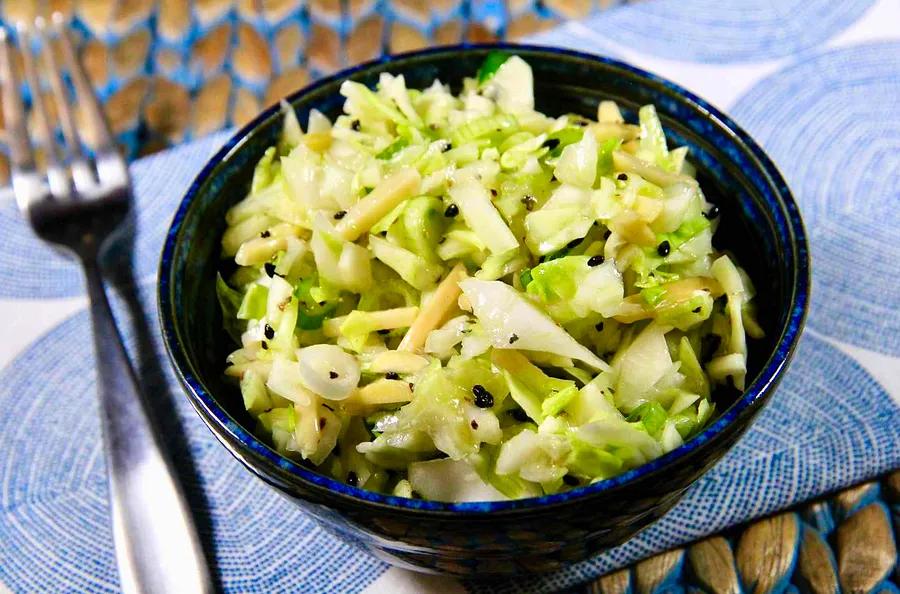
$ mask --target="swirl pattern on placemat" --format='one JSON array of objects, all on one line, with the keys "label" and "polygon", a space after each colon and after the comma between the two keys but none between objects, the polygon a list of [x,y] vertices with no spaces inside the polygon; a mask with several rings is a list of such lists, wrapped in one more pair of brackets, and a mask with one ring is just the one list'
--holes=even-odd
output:
[{"label": "swirl pattern on placemat", "polygon": [[[543,576],[492,585],[469,583],[472,592],[488,594],[504,594],[557,591],[591,579],[655,553],[718,531],[748,519],[765,515],[811,497],[863,479],[878,472],[875,460],[888,457],[893,443],[900,442],[900,427],[890,422],[898,406],[878,383],[859,365],[822,339],[808,334],[802,339],[794,361],[773,399],[749,431],[714,468],[701,478],[666,516],[623,545],[565,570]],[[849,423],[860,423],[866,418],[871,431],[866,433],[840,431]]]},{"label": "swirl pattern on placemat", "polygon": [[589,19],[583,24],[599,36],[605,36],[622,45],[638,51],[669,59],[714,63],[756,61],[793,55],[812,48],[832,37],[855,21],[873,4],[875,0],[845,0],[838,2],[810,2],[806,0],[768,0],[756,2],[723,2],[719,0],[695,0],[688,7],[681,0],[660,0],[635,4],[626,11],[615,11]]},{"label": "swirl pattern on placemat", "polygon": [[801,205],[812,245],[813,265],[813,305],[808,323],[818,331],[835,338],[892,355],[900,355],[900,293],[896,290],[900,269],[900,243],[897,238],[900,215],[900,112],[897,108],[900,89],[897,66],[900,62],[900,42],[870,44],[824,52],[761,80],[731,109],[735,119],[757,138],[781,168]]},{"label": "swirl pattern on placemat", "polygon": [[617,46],[609,41],[607,37],[596,35],[582,24],[576,21],[570,21],[564,24],[547,31],[530,36],[527,40],[530,43],[574,50],[622,60],[621,52]]},{"label": "swirl pattern on placemat", "polygon": [[[71,317],[25,351],[0,375],[0,407],[15,414],[0,415],[0,434],[5,438],[4,447],[17,452],[0,460],[0,582],[17,592],[118,592],[118,581],[111,538],[106,477],[96,408],[94,363],[89,351],[90,329],[86,311]],[[251,475],[219,445],[188,404],[166,362],[159,336],[155,332],[149,351],[142,354],[158,362],[140,369],[146,391],[158,413],[173,410],[165,405],[173,402],[177,415],[161,419],[163,434],[167,435],[203,539],[211,549],[224,591],[246,593],[359,591],[384,571],[385,565],[330,535],[294,506]],[[153,320],[153,283],[143,285],[140,298],[145,311]],[[129,349],[137,360],[136,338],[128,336]],[[41,383],[34,382],[34,369],[42,369]]]}]

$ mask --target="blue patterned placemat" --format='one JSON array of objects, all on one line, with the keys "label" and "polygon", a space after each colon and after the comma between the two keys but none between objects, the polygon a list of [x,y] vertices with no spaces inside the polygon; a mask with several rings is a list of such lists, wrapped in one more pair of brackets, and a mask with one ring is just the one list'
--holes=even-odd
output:
[{"label": "blue patterned placemat", "polygon": [[[162,411],[177,411],[164,420],[224,590],[231,592],[481,591],[486,592],[550,591],[567,588],[654,553],[876,475],[900,466],[900,313],[898,229],[900,225],[900,111],[900,27],[900,6],[895,0],[803,3],[758,2],[737,7],[700,0],[663,0],[620,9],[586,21],[570,23],[539,37],[537,41],[614,55],[678,81],[732,113],[770,152],[796,193],[809,226],[814,262],[814,287],[809,327],[779,392],[749,433],[665,518],[625,545],[564,571],[537,578],[483,586],[417,576],[389,567],[335,540],[249,474],[221,448],[188,407],[165,362],[155,323],[154,277],[159,248],[169,218],[189,181],[225,136],[219,135],[142,160],[133,166],[138,206],[133,281],[125,278],[113,301],[148,390]],[[30,238],[7,192],[0,197],[0,310],[9,324],[0,353],[0,587],[16,592],[117,591],[117,579],[107,519],[106,481],[95,409],[94,369],[79,271]],[[135,331],[135,318],[144,318],[151,332]]]}]

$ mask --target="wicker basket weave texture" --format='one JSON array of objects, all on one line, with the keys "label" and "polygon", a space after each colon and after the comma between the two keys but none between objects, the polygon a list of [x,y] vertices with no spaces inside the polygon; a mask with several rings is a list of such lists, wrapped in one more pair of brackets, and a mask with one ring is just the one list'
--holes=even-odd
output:
[{"label": "wicker basket weave texture", "polygon": [[900,470],[895,470],[875,481],[865,482],[835,494],[758,521],[734,528],[681,548],[665,552],[603,577],[576,591],[591,594],[666,594],[700,593],[721,594],[838,594],[897,594],[900,590],[900,568],[897,551],[897,537],[900,533]]}]

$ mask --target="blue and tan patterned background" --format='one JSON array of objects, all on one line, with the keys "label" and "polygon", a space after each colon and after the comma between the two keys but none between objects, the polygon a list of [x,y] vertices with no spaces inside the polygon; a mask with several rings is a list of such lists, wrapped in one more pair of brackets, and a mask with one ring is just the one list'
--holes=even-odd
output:
[{"label": "blue and tan patterned background", "polygon": [[[222,587],[230,592],[557,592],[620,594],[811,594],[848,592],[898,594],[897,538],[900,534],[900,275],[900,3],[896,0],[646,0],[630,7],[603,12],[612,3],[592,0],[257,0],[0,0],[0,15],[6,24],[58,9],[74,18],[84,56],[118,133],[132,156],[201,137],[221,127],[243,122],[274,97],[338,67],[379,54],[436,43],[524,36],[576,16],[532,40],[616,57],[676,80],[732,114],[773,156],[796,194],[807,223],[814,260],[813,299],[808,328],[783,385],[748,435],[665,518],[623,546],[556,574],[489,585],[421,577],[384,565],[335,540],[246,473],[215,441],[180,396],[155,331],[154,280],[161,240],[178,199],[210,153],[227,138],[223,133],[140,160],[133,167],[137,209],[132,276],[116,290],[115,307],[148,392],[171,412],[166,425]],[[0,315],[4,325],[0,364],[0,592],[116,592],[117,581],[107,520],[106,482],[94,405],[94,361],[84,349],[90,336],[80,270],[34,240],[21,221],[9,192],[0,190]]]},{"label": "blue and tan patterned background", "polygon": [[[87,69],[129,158],[249,121],[260,109],[315,78],[389,52],[401,52],[434,45],[505,38],[516,39],[551,27],[564,19],[584,17],[625,0],[16,0],[1,0],[0,20],[9,25],[32,22],[35,16],[59,11],[71,19]],[[8,178],[8,163],[0,152],[0,184]]]}]

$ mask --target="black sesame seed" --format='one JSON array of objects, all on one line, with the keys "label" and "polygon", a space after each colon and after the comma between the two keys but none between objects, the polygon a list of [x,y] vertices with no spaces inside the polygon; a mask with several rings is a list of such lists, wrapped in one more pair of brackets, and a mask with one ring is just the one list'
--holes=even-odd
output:
[{"label": "black sesame seed", "polygon": [[322,406],[330,411],[334,412],[334,408],[329,405],[325,403],[322,403]]},{"label": "black sesame seed", "polygon": [[627,181],[628,177],[629,176],[625,173],[619,173],[616,177],[617,180],[622,181]]},{"label": "black sesame seed", "polygon": [[543,142],[542,146],[549,149],[551,151],[559,146],[561,140],[554,138],[549,138]]},{"label": "black sesame seed", "polygon": [[359,131],[361,126],[359,120],[353,120],[351,124],[351,128],[355,131]]},{"label": "black sesame seed", "polygon": [[566,485],[574,487],[575,486],[579,486],[580,482],[578,478],[572,475],[567,474],[563,477],[563,481]]},{"label": "black sesame seed", "polygon": [[327,420],[325,417],[320,417],[319,420],[319,428],[320,430],[324,428],[326,426]]},{"label": "black sesame seed", "polygon": [[264,230],[264,231],[260,233],[260,237],[263,238],[268,238],[272,235],[271,234],[269,230]]},{"label": "black sesame seed", "polygon": [[267,339],[273,339],[275,335],[275,332],[273,328],[268,324],[266,324],[264,328],[264,334]]},{"label": "black sesame seed", "polygon": [[267,276],[272,277],[275,275],[275,271],[276,267],[273,263],[268,262],[264,264],[264,269]]},{"label": "black sesame seed", "polygon": [[473,430],[477,430],[479,426],[476,420],[472,419],[470,423],[470,427],[471,426]]},{"label": "black sesame seed", "polygon": [[663,240],[657,247],[657,252],[659,256],[664,257],[668,256],[671,250],[670,244],[668,240]]},{"label": "black sesame seed", "polygon": [[396,372],[390,371],[392,372],[388,372],[385,374],[385,378],[389,380],[399,380],[400,378],[399,374]]},{"label": "black sesame seed", "polygon": [[415,384],[411,382],[408,382],[408,386],[410,390],[414,390],[415,388]]},{"label": "black sesame seed", "polygon": [[526,211],[531,211],[535,208],[536,199],[530,195],[525,195],[521,200],[525,207]]},{"label": "black sesame seed", "polygon": [[354,471],[349,471],[347,475],[347,480],[346,478],[347,483],[351,486],[358,486],[359,480],[357,475]]},{"label": "black sesame seed", "polygon": [[576,238],[569,242],[566,246],[566,248],[571,249],[577,246],[581,243],[582,239],[583,238]]},{"label": "black sesame seed", "polygon": [[701,307],[699,306],[692,310],[693,313],[700,313],[701,311]]},{"label": "black sesame seed", "polygon": [[492,188],[490,191],[492,197],[496,197],[498,194],[497,190]]},{"label": "black sesame seed", "polygon": [[261,347],[263,350],[267,350],[268,349],[268,345],[266,341],[264,340],[262,341],[261,342]]},{"label": "black sesame seed", "polygon": [[604,256],[600,255],[595,255],[590,257],[587,263],[590,267],[594,267],[603,264],[604,260]]},{"label": "black sesame seed", "polygon": [[345,210],[340,210],[333,215],[334,220],[339,220],[343,218],[347,214]]},{"label": "black sesame seed", "polygon": [[716,205],[711,205],[710,210],[704,213],[704,217],[710,220],[714,219],[718,217],[720,213],[720,208]]},{"label": "black sesame seed", "polygon": [[598,332],[602,332],[604,328],[604,322],[600,321],[602,322],[598,322],[595,326],[595,328]]},{"label": "black sesame seed", "polygon": [[226,361],[225,366],[226,368],[234,365],[234,362],[230,361]]},{"label": "black sesame seed", "polygon": [[326,303],[326,301],[319,301],[318,304],[320,306],[324,306]]},{"label": "black sesame seed", "polygon": [[509,344],[514,344],[517,340],[518,342],[519,338],[516,334],[512,334],[509,339]]},{"label": "black sesame seed", "polygon": [[475,397],[475,405],[481,408],[488,408],[492,407],[494,403],[494,396],[480,384],[473,385],[472,391]]},{"label": "black sesame seed", "polygon": [[525,411],[519,408],[515,408],[517,409],[510,410],[509,413],[514,419],[520,422],[525,422],[529,421],[529,417]]},{"label": "black sesame seed", "polygon": [[443,216],[450,218],[456,217],[459,213],[459,207],[455,204],[450,204],[446,209]]},{"label": "black sesame seed", "polygon": [[329,375],[330,379],[337,379],[339,376],[340,375],[336,372],[332,370],[330,372],[329,370]]},{"label": "black sesame seed", "polygon": [[452,143],[447,143],[442,150],[442,152],[446,152],[452,150],[453,146]]}]

